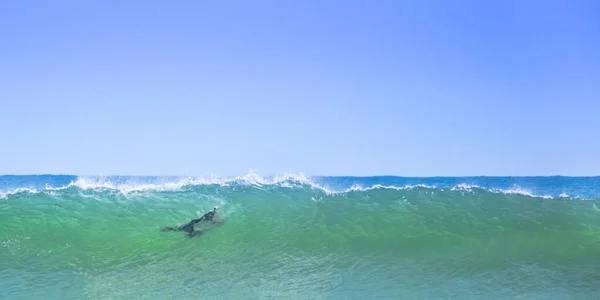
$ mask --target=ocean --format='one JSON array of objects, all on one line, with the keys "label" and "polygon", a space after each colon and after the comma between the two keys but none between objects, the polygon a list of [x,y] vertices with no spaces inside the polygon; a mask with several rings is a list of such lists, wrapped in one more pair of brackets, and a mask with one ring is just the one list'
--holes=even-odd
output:
[{"label": "ocean", "polygon": [[[252,173],[239,177],[186,177],[0,176],[0,299],[507,299],[600,299],[600,177],[460,177],[414,178],[385,176],[375,177],[311,177],[300,175],[264,177]],[[161,231],[166,226],[179,226],[201,216],[217,206],[216,223],[202,222],[196,228],[199,235],[191,237],[180,231]]]}]

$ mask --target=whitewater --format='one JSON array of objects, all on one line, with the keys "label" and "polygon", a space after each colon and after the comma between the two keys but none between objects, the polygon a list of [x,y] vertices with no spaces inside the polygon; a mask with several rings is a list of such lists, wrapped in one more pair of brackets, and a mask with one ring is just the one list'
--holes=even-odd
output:
[{"label": "whitewater", "polygon": [[[600,299],[600,177],[442,177],[420,178],[386,176],[364,177],[313,177],[296,174],[264,177],[252,173],[237,177],[163,177],[50,175],[0,176],[0,299]],[[209,211],[218,206],[216,223],[200,224],[197,228],[202,234],[192,238],[181,232],[163,232],[160,228],[183,225]]]}]

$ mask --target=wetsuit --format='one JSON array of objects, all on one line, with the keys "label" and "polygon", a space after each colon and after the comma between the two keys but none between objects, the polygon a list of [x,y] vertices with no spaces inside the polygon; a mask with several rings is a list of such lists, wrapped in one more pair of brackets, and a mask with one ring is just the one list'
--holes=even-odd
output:
[{"label": "wetsuit", "polygon": [[216,212],[216,208],[215,208],[211,211],[205,214],[201,217],[197,219],[195,219],[186,224],[182,225],[177,228],[171,227],[167,227],[162,230],[164,231],[184,231],[190,234],[194,233],[194,226],[200,222],[205,221],[212,221],[214,220],[214,216]]}]

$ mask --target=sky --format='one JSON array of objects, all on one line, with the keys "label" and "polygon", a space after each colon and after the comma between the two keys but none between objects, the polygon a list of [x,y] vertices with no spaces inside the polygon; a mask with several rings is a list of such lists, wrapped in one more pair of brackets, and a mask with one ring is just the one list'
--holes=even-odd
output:
[{"label": "sky", "polygon": [[225,176],[244,175],[251,169],[264,176],[289,172],[310,175],[487,176],[552,175],[585,176],[600,174],[600,1],[147,1],[0,1],[0,174],[149,175],[199,176],[212,174]]}]

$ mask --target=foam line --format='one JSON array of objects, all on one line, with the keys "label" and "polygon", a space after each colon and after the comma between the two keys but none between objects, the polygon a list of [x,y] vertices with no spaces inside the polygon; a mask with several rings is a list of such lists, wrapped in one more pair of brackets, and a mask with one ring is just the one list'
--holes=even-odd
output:
[{"label": "foam line", "polygon": [[[234,185],[251,186],[261,188],[273,187],[292,188],[311,188],[322,192],[328,195],[390,189],[397,190],[407,190],[422,189],[436,191],[459,191],[470,192],[485,191],[500,194],[514,194],[547,199],[556,198],[547,195],[536,195],[520,187],[515,187],[508,189],[502,189],[485,187],[463,183],[452,186],[439,187],[431,185],[420,184],[399,186],[378,184],[366,185],[355,184],[348,188],[336,188],[318,183],[319,179],[306,176],[302,174],[287,173],[271,177],[263,177],[254,172],[250,172],[244,176],[230,177],[211,176],[205,177],[170,177],[160,178],[100,176],[96,177],[82,176],[64,186],[54,187],[47,187],[40,189],[21,187],[6,191],[0,193],[0,198],[6,198],[10,195],[22,193],[42,193],[50,191],[59,191],[69,189],[92,190],[96,191],[105,190],[117,191],[123,194],[146,191],[150,192],[179,191],[187,187],[214,185],[225,187]],[[557,198],[578,198],[562,193]]]}]

